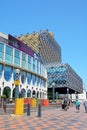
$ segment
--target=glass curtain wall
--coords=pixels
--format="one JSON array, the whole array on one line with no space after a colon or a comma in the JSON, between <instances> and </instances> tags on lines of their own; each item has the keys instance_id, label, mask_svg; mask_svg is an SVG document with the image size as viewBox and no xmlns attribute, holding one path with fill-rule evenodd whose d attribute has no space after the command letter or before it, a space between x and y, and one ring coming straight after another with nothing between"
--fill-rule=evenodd
<instances>
[{"instance_id":1,"label":"glass curtain wall","mask_svg":"<svg viewBox=\"0 0 87 130\"><path fill-rule=\"evenodd\" d=\"M6 81L9 81L11 79L12 75L12 67L6 66L4 66L4 77Z\"/></svg>"},{"instance_id":2,"label":"glass curtain wall","mask_svg":"<svg viewBox=\"0 0 87 130\"><path fill-rule=\"evenodd\" d=\"M14 55L14 65L16 65L16 66L20 67L20 51L16 49L15 48Z\"/></svg>"},{"instance_id":3,"label":"glass curtain wall","mask_svg":"<svg viewBox=\"0 0 87 130\"><path fill-rule=\"evenodd\" d=\"M4 51L4 44L2 43L0 43L0 61L3 61Z\"/></svg>"},{"instance_id":4,"label":"glass curtain wall","mask_svg":"<svg viewBox=\"0 0 87 130\"><path fill-rule=\"evenodd\" d=\"M2 76L2 71L3 67L1 63L0 65L0 79Z\"/></svg>"},{"instance_id":5,"label":"glass curtain wall","mask_svg":"<svg viewBox=\"0 0 87 130\"><path fill-rule=\"evenodd\" d=\"M13 48L7 45L6 46L5 58L5 62L11 64L12 64L13 58Z\"/></svg>"}]
</instances>

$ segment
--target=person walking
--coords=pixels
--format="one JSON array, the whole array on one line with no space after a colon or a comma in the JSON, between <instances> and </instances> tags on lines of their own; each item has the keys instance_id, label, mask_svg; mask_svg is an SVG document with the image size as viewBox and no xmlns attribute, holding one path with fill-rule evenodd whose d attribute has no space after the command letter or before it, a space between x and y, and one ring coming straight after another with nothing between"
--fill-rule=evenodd
<instances>
[{"instance_id":1,"label":"person walking","mask_svg":"<svg viewBox=\"0 0 87 130\"><path fill-rule=\"evenodd\" d=\"M62 100L62 109L66 111L67 111L67 102L66 98Z\"/></svg>"},{"instance_id":2,"label":"person walking","mask_svg":"<svg viewBox=\"0 0 87 130\"><path fill-rule=\"evenodd\" d=\"M63 98L61 104L62 102L61 106L62 104L62 108L63 110L65 106L64 105L64 100Z\"/></svg>"},{"instance_id":3,"label":"person walking","mask_svg":"<svg viewBox=\"0 0 87 130\"><path fill-rule=\"evenodd\" d=\"M76 105L76 111L79 112L80 108L80 102L77 98L75 105Z\"/></svg>"},{"instance_id":4,"label":"person walking","mask_svg":"<svg viewBox=\"0 0 87 130\"><path fill-rule=\"evenodd\" d=\"M64 108L66 112L67 110L67 99L65 97L64 101L64 105L65 107Z\"/></svg>"},{"instance_id":5,"label":"person walking","mask_svg":"<svg viewBox=\"0 0 87 130\"><path fill-rule=\"evenodd\" d=\"M84 102L85 111L87 114L87 101Z\"/></svg>"}]
</instances>

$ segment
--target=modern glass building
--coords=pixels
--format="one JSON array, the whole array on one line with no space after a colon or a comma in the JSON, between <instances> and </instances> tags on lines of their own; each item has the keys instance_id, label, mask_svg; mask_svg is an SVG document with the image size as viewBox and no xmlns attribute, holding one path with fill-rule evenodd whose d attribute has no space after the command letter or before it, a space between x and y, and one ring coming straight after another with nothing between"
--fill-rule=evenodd
<instances>
[{"instance_id":1,"label":"modern glass building","mask_svg":"<svg viewBox=\"0 0 87 130\"><path fill-rule=\"evenodd\" d=\"M51 89L52 89L53 86L55 89L55 93L57 92L61 94L67 94L67 90L69 93L69 94L76 93L74 92L81 93L83 92L83 84L82 80L79 76L70 66L71 65L59 63L55 63L51 64L49 66L49 64L46 66L47 70L48 86L49 91Z\"/></svg>"},{"instance_id":2,"label":"modern glass building","mask_svg":"<svg viewBox=\"0 0 87 130\"><path fill-rule=\"evenodd\" d=\"M19 88L18 90L21 97L32 97L46 99L47 97L47 72L45 68L40 60L39 55L33 51L30 47L26 45L22 42L11 35L7 35L0 33L0 95L1 95L5 94L8 98L12 98L14 97L15 87L15 79L17 71L18 69L20 73L19 78L20 82L19 83Z\"/></svg>"},{"instance_id":3,"label":"modern glass building","mask_svg":"<svg viewBox=\"0 0 87 130\"><path fill-rule=\"evenodd\" d=\"M54 38L54 37L53 33L48 31L49 30L40 30L42 31L31 33L33 34L29 34L23 35L19 37L18 38L23 41L29 46L36 52L41 56L41 59L44 65L47 69L47 75L48 79L47 77L48 85L48 92L51 88L52 90L52 83L55 83L55 91L61 93L66 93L67 95L67 92L72 93L76 93L74 92L81 93L82 91L83 85L82 80L76 72L67 64L62 64L61 49L59 45Z\"/></svg>"}]
</instances>

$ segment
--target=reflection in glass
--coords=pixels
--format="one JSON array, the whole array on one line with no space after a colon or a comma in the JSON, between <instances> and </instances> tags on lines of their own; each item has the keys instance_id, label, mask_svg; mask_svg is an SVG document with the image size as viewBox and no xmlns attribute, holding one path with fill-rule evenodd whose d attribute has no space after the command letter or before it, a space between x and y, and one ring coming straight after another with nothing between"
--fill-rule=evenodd
<instances>
[{"instance_id":1,"label":"reflection in glass","mask_svg":"<svg viewBox=\"0 0 87 130\"><path fill-rule=\"evenodd\" d=\"M12 59L14 58L12 58L13 54L12 56L13 52L13 48L7 45L6 48L5 58L5 62L12 64L10 63L12 63Z\"/></svg>"},{"instance_id":2,"label":"reflection in glass","mask_svg":"<svg viewBox=\"0 0 87 130\"><path fill-rule=\"evenodd\" d=\"M67 78L66 73L66 67L64 66L61 66L57 67L52 67L47 69L48 79L48 85L49 85L53 84L51 83L54 82L59 85L61 84L65 84L66 82L66 76Z\"/></svg>"},{"instance_id":3,"label":"reflection in glass","mask_svg":"<svg viewBox=\"0 0 87 130\"><path fill-rule=\"evenodd\" d=\"M4 68L4 77L6 81L9 81L11 79L12 75L12 67L6 66Z\"/></svg>"},{"instance_id":4,"label":"reflection in glass","mask_svg":"<svg viewBox=\"0 0 87 130\"><path fill-rule=\"evenodd\" d=\"M15 65L20 67L20 51L15 49L14 56L14 65Z\"/></svg>"},{"instance_id":5,"label":"reflection in glass","mask_svg":"<svg viewBox=\"0 0 87 130\"><path fill-rule=\"evenodd\" d=\"M30 84L31 82L31 74L29 72L27 75L27 83Z\"/></svg>"},{"instance_id":6,"label":"reflection in glass","mask_svg":"<svg viewBox=\"0 0 87 130\"><path fill-rule=\"evenodd\" d=\"M26 63L26 54L24 53L22 53L22 68L27 68Z\"/></svg>"},{"instance_id":7,"label":"reflection in glass","mask_svg":"<svg viewBox=\"0 0 87 130\"><path fill-rule=\"evenodd\" d=\"M0 61L3 61L4 51L4 44L2 43L0 43Z\"/></svg>"},{"instance_id":8,"label":"reflection in glass","mask_svg":"<svg viewBox=\"0 0 87 130\"><path fill-rule=\"evenodd\" d=\"M0 79L2 75L2 64L0 64Z\"/></svg>"},{"instance_id":9,"label":"reflection in glass","mask_svg":"<svg viewBox=\"0 0 87 130\"><path fill-rule=\"evenodd\" d=\"M36 79L35 75L32 75L32 84L35 85L35 81Z\"/></svg>"},{"instance_id":10,"label":"reflection in glass","mask_svg":"<svg viewBox=\"0 0 87 130\"><path fill-rule=\"evenodd\" d=\"M23 71L21 73L21 82L24 83L25 83L26 79L26 73L27 72Z\"/></svg>"}]
</instances>

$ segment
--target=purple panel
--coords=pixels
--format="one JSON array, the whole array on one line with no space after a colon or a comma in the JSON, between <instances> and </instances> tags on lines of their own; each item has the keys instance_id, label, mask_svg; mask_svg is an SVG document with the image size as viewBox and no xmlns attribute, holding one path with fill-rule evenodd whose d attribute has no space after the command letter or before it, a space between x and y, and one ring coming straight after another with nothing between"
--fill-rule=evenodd
<instances>
[{"instance_id":1,"label":"purple panel","mask_svg":"<svg viewBox=\"0 0 87 130\"><path fill-rule=\"evenodd\" d=\"M9 45L20 50L21 51L22 51L33 57L34 57L34 52L31 48L26 45L21 41L17 39L11 35L9 33L8 37L9 41Z\"/></svg>"}]
</instances>

